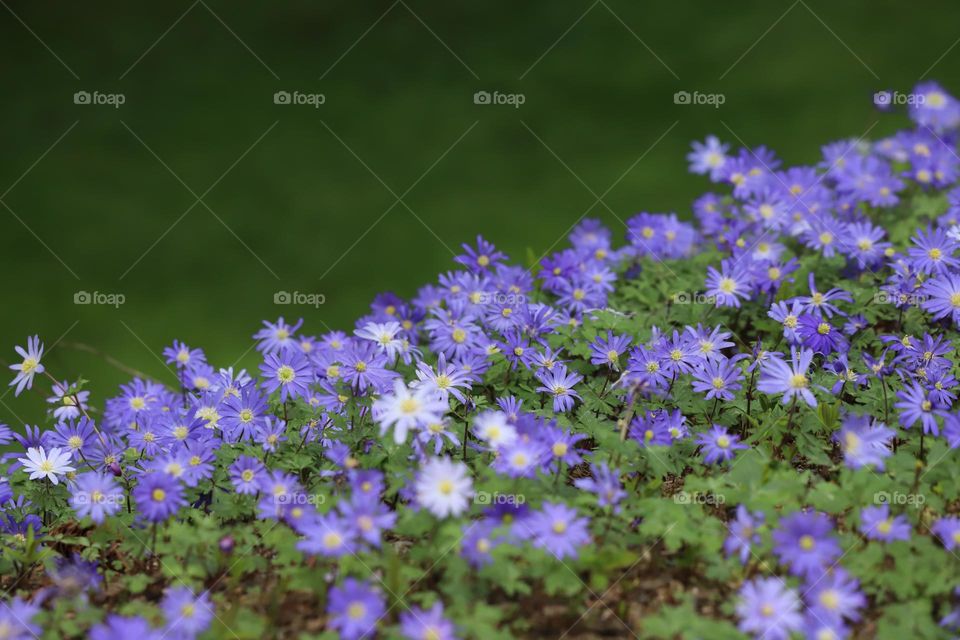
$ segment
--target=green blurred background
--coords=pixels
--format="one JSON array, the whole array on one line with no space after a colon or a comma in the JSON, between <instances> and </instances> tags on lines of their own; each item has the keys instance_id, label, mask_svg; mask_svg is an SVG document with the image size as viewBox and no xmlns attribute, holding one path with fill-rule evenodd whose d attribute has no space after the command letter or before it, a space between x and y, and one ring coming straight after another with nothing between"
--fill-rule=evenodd
<instances>
[{"instance_id":1,"label":"green blurred background","mask_svg":"<svg viewBox=\"0 0 960 640\"><path fill-rule=\"evenodd\" d=\"M870 98L880 88L907 90L924 75L960 92L960 3L948 1L917 3L873 1L637 2L624 1L433 3L418 0L363 2L111 2L57 3L4 0L0 15L0 67L3 75L0 233L6 310L0 317L3 361L14 361L13 346L37 331L51 348L44 364L60 378L88 377L97 405L129 376L102 358L77 348L86 345L163 381L174 382L158 355L175 337L204 348L215 365L258 366L251 336L264 318L304 316L309 333L349 328L377 291L392 290L406 297L451 265L451 252L480 232L517 259L549 250L584 213L603 219L622 239L624 219L639 210L688 212L707 182L685 172L689 142L713 132L729 142L770 145L789 163L813 162L822 142L863 134L879 119ZM0 418L13 425L42 419L41 394L0 397ZM722 108L673 104L675 91L724 94ZM322 307L274 305L277 290L323 294ZM123 294L122 307L73 304L77 291ZM524 94L523 106L473 104L475 91ZM273 103L276 91L324 94L322 107ZM76 91L124 94L123 106L74 104ZM890 114L871 131L871 138L901 127L905 118Z\"/></svg>"}]
</instances>

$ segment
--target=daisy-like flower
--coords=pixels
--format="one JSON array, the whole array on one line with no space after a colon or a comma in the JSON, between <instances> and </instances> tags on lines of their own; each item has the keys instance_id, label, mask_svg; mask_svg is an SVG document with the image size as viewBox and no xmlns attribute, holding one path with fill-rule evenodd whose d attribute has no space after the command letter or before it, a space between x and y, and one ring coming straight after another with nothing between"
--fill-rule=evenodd
<instances>
[{"instance_id":1,"label":"daisy-like flower","mask_svg":"<svg viewBox=\"0 0 960 640\"><path fill-rule=\"evenodd\" d=\"M692 386L695 391L706 392L705 400L717 398L726 401L734 399L736 393L742 386L739 381L744 379L737 361L742 358L724 359L705 360L701 366L693 372Z\"/></svg>"},{"instance_id":2,"label":"daisy-like flower","mask_svg":"<svg viewBox=\"0 0 960 640\"><path fill-rule=\"evenodd\" d=\"M268 353L260 367L264 379L263 386L269 393L279 389L281 402L286 402L289 398L303 397L307 395L309 391L308 385L314 378L313 370L306 358L296 351L287 349Z\"/></svg>"},{"instance_id":3,"label":"daisy-like flower","mask_svg":"<svg viewBox=\"0 0 960 640\"><path fill-rule=\"evenodd\" d=\"M595 365L608 367L616 371L620 370L619 360L620 356L626 352L631 342L631 338L626 335L615 335L609 330L605 339L599 335L591 345L591 363Z\"/></svg>"},{"instance_id":4,"label":"daisy-like flower","mask_svg":"<svg viewBox=\"0 0 960 640\"><path fill-rule=\"evenodd\" d=\"M137 504L138 509L143 517L152 522L162 522L178 511L186 502L181 483L165 473L153 472L142 475L137 486L133 489L133 496Z\"/></svg>"},{"instance_id":5,"label":"daisy-like flower","mask_svg":"<svg viewBox=\"0 0 960 640\"><path fill-rule=\"evenodd\" d=\"M572 389L583 379L578 373L568 371L565 365L558 365L552 370L542 369L537 372L537 376L541 384L535 391L553 394L553 410L558 413L566 412L572 409L575 403L575 399L580 400L580 395Z\"/></svg>"},{"instance_id":6,"label":"daisy-like flower","mask_svg":"<svg viewBox=\"0 0 960 640\"><path fill-rule=\"evenodd\" d=\"M934 319L949 317L955 325L960 326L960 276L948 272L936 276L925 282L921 290L924 296L921 306L924 310L932 314Z\"/></svg>"},{"instance_id":7,"label":"daisy-like flower","mask_svg":"<svg viewBox=\"0 0 960 640\"><path fill-rule=\"evenodd\" d=\"M297 543L297 549L309 554L330 557L338 557L355 552L356 541L352 533L350 524L338 514L332 512L322 515L314 515L297 524L298 531L305 537Z\"/></svg>"},{"instance_id":8,"label":"daisy-like flower","mask_svg":"<svg viewBox=\"0 0 960 640\"><path fill-rule=\"evenodd\" d=\"M859 620L860 616L859 612L867 603L866 598L860 590L858 581L840 567L834 567L806 592L805 597L809 604L809 612L812 617L830 622L839 623L845 619L853 621Z\"/></svg>"},{"instance_id":9,"label":"daisy-like flower","mask_svg":"<svg viewBox=\"0 0 960 640\"><path fill-rule=\"evenodd\" d=\"M534 477L537 470L547 458L548 453L542 443L534 440L517 440L511 445L500 450L493 464L495 470L509 477Z\"/></svg>"},{"instance_id":10,"label":"daisy-like flower","mask_svg":"<svg viewBox=\"0 0 960 640\"><path fill-rule=\"evenodd\" d=\"M803 623L801 612L801 602L795 591L787 587L781 578L758 578L743 585L740 592L740 601L737 607L737 614L740 619L739 629L747 633L752 633L755 638L762 638L766 640L788 640L793 632L799 631Z\"/></svg>"},{"instance_id":11,"label":"daisy-like flower","mask_svg":"<svg viewBox=\"0 0 960 640\"><path fill-rule=\"evenodd\" d=\"M899 400L894 406L900 410L899 421L904 428L911 428L917 421L921 422L924 433L939 434L938 416L945 417L947 413L944 408L935 403L929 396L929 392L917 382L913 382L910 386L898 391L896 395Z\"/></svg>"},{"instance_id":12,"label":"daisy-like flower","mask_svg":"<svg viewBox=\"0 0 960 640\"><path fill-rule=\"evenodd\" d=\"M343 640L354 640L373 637L377 622L385 615L386 609L383 596L367 582L362 582L352 578L346 578L340 586L333 587L329 590L327 611L330 617L329 625L338 632Z\"/></svg>"},{"instance_id":13,"label":"daisy-like flower","mask_svg":"<svg viewBox=\"0 0 960 640\"><path fill-rule=\"evenodd\" d=\"M520 528L534 547L544 549L559 559L577 556L577 549L591 541L589 530L589 520L580 516L575 509L565 504L546 502L542 506L540 511L536 512L523 522Z\"/></svg>"},{"instance_id":14,"label":"daisy-like flower","mask_svg":"<svg viewBox=\"0 0 960 640\"><path fill-rule=\"evenodd\" d=\"M396 322L387 322L385 323L368 323L361 329L354 331L355 335L361 338L371 341L376 344L378 349L387 355L388 359L393 362L402 349L403 345L403 341L399 336L402 330L402 326Z\"/></svg>"},{"instance_id":15,"label":"daisy-like flower","mask_svg":"<svg viewBox=\"0 0 960 640\"><path fill-rule=\"evenodd\" d=\"M410 390L402 380L394 380L394 393L380 398L373 403L373 413L375 420L379 423L382 437L391 426L394 430L394 441L399 444L405 442L409 430L441 422L449 407L447 401L439 398L435 391L426 386L418 386Z\"/></svg>"},{"instance_id":16,"label":"daisy-like flower","mask_svg":"<svg viewBox=\"0 0 960 640\"><path fill-rule=\"evenodd\" d=\"M27 349L16 345L15 350L23 359L20 364L8 365L11 370L17 371L15 378L8 386L16 386L14 393L17 397L23 390L32 388L33 380L35 375L44 373L45 369L41 362L44 350L44 346L37 335L27 338Z\"/></svg>"},{"instance_id":17,"label":"daisy-like flower","mask_svg":"<svg viewBox=\"0 0 960 640\"><path fill-rule=\"evenodd\" d=\"M97 524L103 523L106 516L115 515L124 503L126 498L124 491L111 476L95 472L86 472L78 476L71 490L70 502L79 519L88 516Z\"/></svg>"},{"instance_id":18,"label":"daisy-like flower","mask_svg":"<svg viewBox=\"0 0 960 640\"><path fill-rule=\"evenodd\" d=\"M945 517L940 519L931 527L931 531L940 539L944 546L949 551L960 549L960 518L956 517Z\"/></svg>"},{"instance_id":19,"label":"daisy-like flower","mask_svg":"<svg viewBox=\"0 0 960 640\"><path fill-rule=\"evenodd\" d=\"M696 174L710 174L710 179L716 182L722 178L722 171L727 159L726 153L729 149L729 145L721 143L717 137L710 135L703 143L697 142L692 143L693 150L686 156L690 166L689 170Z\"/></svg>"},{"instance_id":20,"label":"daisy-like flower","mask_svg":"<svg viewBox=\"0 0 960 640\"><path fill-rule=\"evenodd\" d=\"M244 455L240 455L230 467L230 477L236 492L240 494L246 494L251 495L255 494L261 490L262 483L265 478L265 467L259 459Z\"/></svg>"},{"instance_id":21,"label":"daisy-like flower","mask_svg":"<svg viewBox=\"0 0 960 640\"><path fill-rule=\"evenodd\" d=\"M29 473L31 480L47 478L55 485L59 483L59 477L77 470L69 465L71 458L71 453L58 447L52 447L48 454L42 446L30 447L27 451L27 458L17 458L23 466L24 471Z\"/></svg>"},{"instance_id":22,"label":"daisy-like flower","mask_svg":"<svg viewBox=\"0 0 960 640\"><path fill-rule=\"evenodd\" d=\"M789 403L794 397L799 396L808 406L817 407L817 401L810 389L810 382L808 373L814 353L807 349L794 350L792 352L792 360L789 364L777 358L769 358L761 368L761 376L756 388L762 392L772 394L783 394L783 404Z\"/></svg>"},{"instance_id":23,"label":"daisy-like flower","mask_svg":"<svg viewBox=\"0 0 960 640\"><path fill-rule=\"evenodd\" d=\"M960 246L957 241L949 237L943 229L933 229L928 227L925 233L920 231L911 239L914 244L908 251L908 255L914 268L926 274L938 274L945 273L949 269L956 269L960 266L960 262L953 255Z\"/></svg>"},{"instance_id":24,"label":"daisy-like flower","mask_svg":"<svg viewBox=\"0 0 960 640\"><path fill-rule=\"evenodd\" d=\"M739 307L741 298L745 300L749 299L752 281L751 273L746 265L742 266L730 259L721 261L721 267L719 271L713 266L708 267L708 273L706 281L706 292L707 296L715 297L717 307L730 306Z\"/></svg>"},{"instance_id":25,"label":"daisy-like flower","mask_svg":"<svg viewBox=\"0 0 960 640\"><path fill-rule=\"evenodd\" d=\"M865 507L861 512L860 517L861 521L860 529L864 536L871 539L887 542L898 540L906 541L910 539L912 527L905 515L892 516L888 503L873 507Z\"/></svg>"},{"instance_id":26,"label":"daisy-like flower","mask_svg":"<svg viewBox=\"0 0 960 640\"><path fill-rule=\"evenodd\" d=\"M416 373L418 381L413 384L419 388L425 387L435 391L442 401L447 402L450 395L454 396L461 403L466 402L466 397L459 388L469 390L475 378L467 372L455 364L447 363L445 355L441 353L438 357L436 371L425 362L419 362Z\"/></svg>"},{"instance_id":27,"label":"daisy-like flower","mask_svg":"<svg viewBox=\"0 0 960 640\"><path fill-rule=\"evenodd\" d=\"M621 500L627 496L627 492L623 490L620 478L620 469L611 469L605 463L596 463L591 467L592 476L575 480L574 485L579 489L596 494L598 500L597 504L601 507L615 507Z\"/></svg>"},{"instance_id":28,"label":"daisy-like flower","mask_svg":"<svg viewBox=\"0 0 960 640\"><path fill-rule=\"evenodd\" d=\"M111 614L106 617L105 621L92 627L89 632L88 640L128 640L132 638L139 640L162 640L166 635L161 631L153 628L147 620L139 616L128 617Z\"/></svg>"},{"instance_id":29,"label":"daisy-like flower","mask_svg":"<svg viewBox=\"0 0 960 640\"><path fill-rule=\"evenodd\" d=\"M68 382L55 382L52 388L53 395L46 399L48 403L54 406L53 413L54 418L58 420L73 420L79 417L83 412L87 410L87 402L89 398L90 392L85 390L78 391L74 393L70 392L71 386Z\"/></svg>"},{"instance_id":30,"label":"daisy-like flower","mask_svg":"<svg viewBox=\"0 0 960 640\"><path fill-rule=\"evenodd\" d=\"M885 469L883 460L891 454L891 442L897 433L892 429L888 428L882 423L874 420L869 416L851 416L846 418L840 431L835 435L835 439L840 443L843 450L847 466L856 469L865 466L872 466L879 470Z\"/></svg>"},{"instance_id":31,"label":"daisy-like flower","mask_svg":"<svg viewBox=\"0 0 960 640\"><path fill-rule=\"evenodd\" d=\"M253 338L258 341L257 349L266 354L276 353L291 350L297 350L299 347L294 335L304 323L302 318L292 325L287 324L282 316L274 324L267 321L263 321L264 328L254 334Z\"/></svg>"},{"instance_id":32,"label":"daisy-like flower","mask_svg":"<svg viewBox=\"0 0 960 640\"><path fill-rule=\"evenodd\" d=\"M774 551L781 563L788 566L792 574L807 578L817 578L823 570L841 555L840 546L832 536L833 526L827 515L815 512L798 512L781 519L779 527L772 533Z\"/></svg>"},{"instance_id":33,"label":"daisy-like flower","mask_svg":"<svg viewBox=\"0 0 960 640\"><path fill-rule=\"evenodd\" d=\"M165 617L166 625L165 631L173 637L181 637L192 638L204 632L209 626L215 615L214 606L206 591L197 597L192 590L186 587L169 588L159 606Z\"/></svg>"},{"instance_id":34,"label":"daisy-like flower","mask_svg":"<svg viewBox=\"0 0 960 640\"><path fill-rule=\"evenodd\" d=\"M473 495L473 482L467 466L461 462L455 462L446 457L429 459L421 467L416 479L414 488L418 503L437 517L442 518L461 515L468 509L470 499Z\"/></svg>"},{"instance_id":35,"label":"daisy-like flower","mask_svg":"<svg viewBox=\"0 0 960 640\"><path fill-rule=\"evenodd\" d=\"M752 550L752 545L760 544L761 538L757 530L764 521L764 515L761 511L752 513L742 504L737 507L735 519L730 522L728 536L724 542L724 551L729 556L737 554L742 565L746 565L749 560Z\"/></svg>"},{"instance_id":36,"label":"daisy-like flower","mask_svg":"<svg viewBox=\"0 0 960 640\"><path fill-rule=\"evenodd\" d=\"M406 640L457 640L454 624L443 616L444 610L442 603L437 601L430 610L426 610L415 607L400 614L400 632Z\"/></svg>"},{"instance_id":37,"label":"daisy-like flower","mask_svg":"<svg viewBox=\"0 0 960 640\"><path fill-rule=\"evenodd\" d=\"M734 456L736 450L749 448L747 446L739 442L739 436L729 433L726 428L719 425L713 425L711 431L701 434L697 437L696 442L703 447L704 464L712 464L719 462L729 462Z\"/></svg>"}]
</instances>

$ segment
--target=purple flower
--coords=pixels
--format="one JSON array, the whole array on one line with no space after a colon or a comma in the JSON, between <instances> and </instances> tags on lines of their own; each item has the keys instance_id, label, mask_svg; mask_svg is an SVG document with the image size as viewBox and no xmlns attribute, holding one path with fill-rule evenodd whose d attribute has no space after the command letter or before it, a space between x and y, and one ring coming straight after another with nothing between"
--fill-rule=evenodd
<instances>
[{"instance_id":1,"label":"purple flower","mask_svg":"<svg viewBox=\"0 0 960 640\"><path fill-rule=\"evenodd\" d=\"M348 554L353 553L356 545L351 527L345 519L335 513L330 513L323 515L317 515L300 524L299 531L305 537L296 544L296 548L308 554L332 557L338 557Z\"/></svg>"},{"instance_id":2,"label":"purple flower","mask_svg":"<svg viewBox=\"0 0 960 640\"><path fill-rule=\"evenodd\" d=\"M104 623L97 624L89 630L89 640L128 640L132 639L141 640L162 640L167 634L152 628L147 620L139 616L127 617L114 614L109 614Z\"/></svg>"},{"instance_id":3,"label":"purple flower","mask_svg":"<svg viewBox=\"0 0 960 640\"><path fill-rule=\"evenodd\" d=\"M524 532L534 547L544 549L559 559L577 556L577 548L590 542L591 538L588 528L589 519L579 517L576 510L564 504L547 502L542 505L541 510L531 515L523 523Z\"/></svg>"},{"instance_id":4,"label":"purple flower","mask_svg":"<svg viewBox=\"0 0 960 640\"><path fill-rule=\"evenodd\" d=\"M807 600L811 617L829 622L839 623L843 620L858 621L860 617L859 610L867 605L866 598L860 590L858 581L847 573L844 569L837 567L824 574L804 595Z\"/></svg>"},{"instance_id":5,"label":"purple flower","mask_svg":"<svg viewBox=\"0 0 960 640\"><path fill-rule=\"evenodd\" d=\"M808 314L802 314L798 320L797 334L802 344L817 353L828 355L836 351L843 353L847 351L849 346L845 336L831 325L829 320L818 315Z\"/></svg>"},{"instance_id":6,"label":"purple flower","mask_svg":"<svg viewBox=\"0 0 960 640\"><path fill-rule=\"evenodd\" d=\"M40 637L43 632L41 627L32 621L40 611L40 604L32 604L24 601L17 596L6 602L0 602L0 630L8 633L4 637L10 640L30 640ZM91 635L92 640L98 639Z\"/></svg>"},{"instance_id":7,"label":"purple flower","mask_svg":"<svg viewBox=\"0 0 960 640\"><path fill-rule=\"evenodd\" d=\"M140 513L147 519L153 522L164 521L186 504L181 484L165 473L154 472L144 474L133 491L133 495Z\"/></svg>"},{"instance_id":8,"label":"purple flower","mask_svg":"<svg viewBox=\"0 0 960 640\"><path fill-rule=\"evenodd\" d=\"M746 266L740 266L737 262L727 259L721 262L721 267L719 271L712 266L708 267L708 273L706 281L706 294L716 298L716 307L727 306L739 307L741 298L745 300L749 298L752 282L752 275Z\"/></svg>"},{"instance_id":9,"label":"purple flower","mask_svg":"<svg viewBox=\"0 0 960 640\"><path fill-rule=\"evenodd\" d=\"M853 299L849 292L839 288L833 288L824 293L817 291L814 274L811 270L808 279L811 296L802 296L797 299L803 306L802 311L814 314L820 314L830 319L835 314L846 316L832 301L844 301L852 304Z\"/></svg>"},{"instance_id":10,"label":"purple flower","mask_svg":"<svg viewBox=\"0 0 960 640\"><path fill-rule=\"evenodd\" d=\"M740 592L740 601L737 607L737 614L740 619L739 630L766 640L788 640L792 632L799 631L803 623L803 619L800 613L801 602L795 591L788 588L781 578L758 578L744 584Z\"/></svg>"},{"instance_id":11,"label":"purple flower","mask_svg":"<svg viewBox=\"0 0 960 640\"><path fill-rule=\"evenodd\" d=\"M923 309L932 314L934 319L949 317L955 325L960 326L960 276L947 272L935 276L923 284L922 291L925 297L921 304Z\"/></svg>"},{"instance_id":12,"label":"purple flower","mask_svg":"<svg viewBox=\"0 0 960 640\"><path fill-rule=\"evenodd\" d=\"M933 402L928 396L928 391L915 382L910 386L898 391L896 395L900 402L895 403L895 407L900 410L900 424L905 428L911 428L917 421L921 422L924 433L939 434L939 427L937 421L937 416L946 416L946 411L941 407Z\"/></svg>"},{"instance_id":13,"label":"purple flower","mask_svg":"<svg viewBox=\"0 0 960 640\"><path fill-rule=\"evenodd\" d=\"M574 485L579 489L597 494L599 507L615 507L627 494L622 487L619 468L611 470L605 463L592 464L592 477L582 478L574 481Z\"/></svg>"},{"instance_id":14,"label":"purple flower","mask_svg":"<svg viewBox=\"0 0 960 640\"><path fill-rule=\"evenodd\" d=\"M956 517L942 517L931 527L931 531L940 539L944 546L949 551L960 550L960 518Z\"/></svg>"},{"instance_id":15,"label":"purple flower","mask_svg":"<svg viewBox=\"0 0 960 640\"><path fill-rule=\"evenodd\" d=\"M438 600L429 611L414 606L400 615L400 633L408 640L457 640L454 624L443 616L444 611L443 604Z\"/></svg>"},{"instance_id":16,"label":"purple flower","mask_svg":"<svg viewBox=\"0 0 960 640\"><path fill-rule=\"evenodd\" d=\"M377 623L386 613L386 609L383 596L367 582L362 582L352 578L346 578L341 585L333 587L329 591L327 611L330 617L329 626L337 631L344 640L357 640L365 637L370 638L374 636Z\"/></svg>"},{"instance_id":17,"label":"purple flower","mask_svg":"<svg viewBox=\"0 0 960 640\"><path fill-rule=\"evenodd\" d=\"M115 481L112 476L106 475L96 472L86 472L78 476L72 486L70 502L78 517L82 518L88 516L97 524L102 523L106 516L115 514L121 507L126 499L124 491Z\"/></svg>"},{"instance_id":18,"label":"purple flower","mask_svg":"<svg viewBox=\"0 0 960 640\"><path fill-rule=\"evenodd\" d=\"M819 577L821 572L832 562L841 555L841 550L837 542L831 537L833 526L827 515L815 512L798 512L781 519L779 526L772 534L774 545L774 551L781 563L788 566L791 573L809 579Z\"/></svg>"},{"instance_id":19,"label":"purple flower","mask_svg":"<svg viewBox=\"0 0 960 640\"><path fill-rule=\"evenodd\" d=\"M925 233L920 231L911 239L914 244L908 251L908 255L914 268L926 274L944 274L949 269L956 269L960 266L960 262L953 255L960 246L958 242L947 235L943 229L933 229L928 227Z\"/></svg>"},{"instance_id":20,"label":"purple flower","mask_svg":"<svg viewBox=\"0 0 960 640\"><path fill-rule=\"evenodd\" d=\"M725 401L733 400L736 392L742 388L740 382L744 377L737 363L742 357L736 357L731 359L715 359L705 360L698 369L693 372L692 386L695 391L706 392L705 400L718 398Z\"/></svg>"},{"instance_id":21,"label":"purple flower","mask_svg":"<svg viewBox=\"0 0 960 640\"><path fill-rule=\"evenodd\" d=\"M810 383L808 373L814 353L807 349L794 350L792 352L792 360L789 364L777 358L771 358L762 366L760 379L757 385L758 390L771 394L783 394L783 403L786 404L797 395L809 406L816 407L818 402L810 390Z\"/></svg>"},{"instance_id":22,"label":"purple flower","mask_svg":"<svg viewBox=\"0 0 960 640\"><path fill-rule=\"evenodd\" d=\"M183 587L169 588L159 606L165 615L166 627L165 631L176 637L192 638L207 630L215 614L213 605L206 591L197 597L190 588Z\"/></svg>"},{"instance_id":23,"label":"purple flower","mask_svg":"<svg viewBox=\"0 0 960 640\"><path fill-rule=\"evenodd\" d=\"M240 455L229 468L231 480L237 493L240 494L252 495L261 490L261 486L264 479L265 468L263 464L259 459L250 456Z\"/></svg>"},{"instance_id":24,"label":"purple flower","mask_svg":"<svg viewBox=\"0 0 960 640\"><path fill-rule=\"evenodd\" d=\"M840 443L844 453L846 466L856 469L866 466L872 466L879 470L885 469L883 460L891 454L891 441L896 435L896 431L887 427L882 423L873 419L869 416L861 416L847 415L840 430L834 437L836 441Z\"/></svg>"},{"instance_id":25,"label":"purple flower","mask_svg":"<svg viewBox=\"0 0 960 640\"><path fill-rule=\"evenodd\" d=\"M286 402L288 399L307 396L308 386L314 379L313 371L307 359L297 351L288 349L275 353L268 353L260 367L264 380L263 386L270 393L279 389L281 402Z\"/></svg>"},{"instance_id":26,"label":"purple flower","mask_svg":"<svg viewBox=\"0 0 960 640\"><path fill-rule=\"evenodd\" d=\"M739 437L728 432L726 428L715 424L710 431L697 435L696 442L703 447L704 464L712 464L719 462L729 462L734 456L735 450L748 448L746 445L739 443Z\"/></svg>"},{"instance_id":27,"label":"purple flower","mask_svg":"<svg viewBox=\"0 0 960 640\"><path fill-rule=\"evenodd\" d=\"M898 540L906 541L910 539L912 528L906 516L900 515L895 517L891 515L889 504L883 504L879 506L863 508L860 515L861 519L860 529L864 536L871 539L887 542Z\"/></svg>"},{"instance_id":28,"label":"purple flower","mask_svg":"<svg viewBox=\"0 0 960 640\"><path fill-rule=\"evenodd\" d=\"M606 366L616 371L620 369L619 362L619 358L627 349L631 342L631 337L624 335L615 335L609 330L605 339L599 336L591 343L591 363L600 366Z\"/></svg>"},{"instance_id":29,"label":"purple flower","mask_svg":"<svg viewBox=\"0 0 960 640\"><path fill-rule=\"evenodd\" d=\"M553 411L560 413L567 412L573 408L576 399L581 398L572 388L582 380L582 376L573 372L568 372L565 365L558 365L553 371L542 369L536 373L542 386L537 387L535 391L548 393L553 395Z\"/></svg>"},{"instance_id":30,"label":"purple flower","mask_svg":"<svg viewBox=\"0 0 960 640\"><path fill-rule=\"evenodd\" d=\"M267 355L299 349L294 335L303 323L303 319L299 319L294 325L290 325L285 322L283 317L280 317L275 324L267 321L263 321L264 328L254 334L253 338L258 341L257 349Z\"/></svg>"},{"instance_id":31,"label":"purple flower","mask_svg":"<svg viewBox=\"0 0 960 640\"><path fill-rule=\"evenodd\" d=\"M735 519L730 522L728 536L724 542L724 551L729 556L738 554L741 564L746 565L752 551L752 545L760 544L761 538L757 531L764 521L764 514L760 512L751 512L742 504L737 507Z\"/></svg>"}]
</instances>

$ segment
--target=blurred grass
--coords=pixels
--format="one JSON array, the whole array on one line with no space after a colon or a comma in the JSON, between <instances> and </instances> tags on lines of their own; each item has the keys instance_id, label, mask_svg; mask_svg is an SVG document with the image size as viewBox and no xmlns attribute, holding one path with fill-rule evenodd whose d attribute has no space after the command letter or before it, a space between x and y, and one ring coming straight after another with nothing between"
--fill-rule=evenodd
<instances>
[{"instance_id":1,"label":"blurred grass","mask_svg":"<svg viewBox=\"0 0 960 640\"><path fill-rule=\"evenodd\" d=\"M85 343L164 381L174 381L157 355L174 337L205 348L214 365L257 367L250 337L264 318L304 316L310 333L349 327L377 291L392 290L406 296L450 266L451 252L480 232L516 258L548 250L584 212L602 219L622 237L622 221L638 210L689 212L690 203L708 184L684 170L689 141L713 132L728 141L770 145L788 162L812 162L825 141L862 134L880 117L871 109L872 92L886 88L908 89L925 73L959 92L956 2L745 2L730 6L683 0L671 3L502 1L458 5L422 2L232 2L205 0L205 4L91 2L80 5L11 2L0 13L0 64L7 91L0 109L5 154L0 155L0 191L24 176L2 199L19 217L0 207L0 230L6 309L0 320L2 358L13 360L12 346L37 331L49 345L64 336L44 361L58 378L85 376L98 403L128 376L94 355L71 349L68 343ZM42 419L39 393L14 401L11 393L0 399L0 417L13 425ZM273 305L276 290L323 293L327 303L319 309ZM727 100L720 109L673 104L675 91L722 92ZM71 96L78 90L124 93L122 108L74 105ZM121 308L72 304L76 290L123 293L127 301ZM524 93L522 108L472 104L476 90ZM272 104L277 90L326 94L322 108ZM871 138L903 125L899 116L884 116ZM23 175L74 122L77 126ZM204 202L183 213L214 183ZM616 183L603 200L616 215L594 200Z\"/></svg>"}]
</instances>

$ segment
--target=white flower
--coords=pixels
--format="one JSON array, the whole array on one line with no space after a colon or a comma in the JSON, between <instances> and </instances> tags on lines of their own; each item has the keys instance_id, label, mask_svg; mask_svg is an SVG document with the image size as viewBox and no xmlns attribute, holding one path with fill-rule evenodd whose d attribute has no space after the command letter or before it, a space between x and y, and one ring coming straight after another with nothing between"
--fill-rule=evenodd
<instances>
[{"instance_id":1,"label":"white flower","mask_svg":"<svg viewBox=\"0 0 960 640\"><path fill-rule=\"evenodd\" d=\"M396 337L402 330L401 324L395 322L389 322L385 323L368 323L361 329L354 332L358 337L373 341L377 344L380 351L385 351L391 360L395 360L397 356L404 348L404 340Z\"/></svg>"},{"instance_id":2,"label":"white flower","mask_svg":"<svg viewBox=\"0 0 960 640\"><path fill-rule=\"evenodd\" d=\"M18 372L15 377L10 386L16 385L15 396L19 396L24 388L31 389L35 374L45 372L44 366L40 362L44 351L44 347L37 335L28 338L26 350L18 346L14 347L16 351L23 359L22 363L10 365L9 368Z\"/></svg>"},{"instance_id":3,"label":"white flower","mask_svg":"<svg viewBox=\"0 0 960 640\"><path fill-rule=\"evenodd\" d=\"M508 421L505 412L493 410L484 412L476 417L474 423L474 430L478 438L486 442L495 450L513 444L517 438L516 430Z\"/></svg>"},{"instance_id":4,"label":"white flower","mask_svg":"<svg viewBox=\"0 0 960 640\"><path fill-rule=\"evenodd\" d=\"M433 423L441 422L449 407L447 401L439 399L434 391L426 387L409 389L401 379L394 382L394 394L384 396L373 403L373 416L380 425L382 437L390 426L394 426L394 439L397 444L406 442L408 430L412 428L423 427Z\"/></svg>"},{"instance_id":5,"label":"white flower","mask_svg":"<svg viewBox=\"0 0 960 640\"><path fill-rule=\"evenodd\" d=\"M423 465L417 478L415 487L417 502L437 517L458 516L466 511L469 506L469 501L473 494L473 484L467 466L461 462L454 462L447 458L432 458Z\"/></svg>"},{"instance_id":6,"label":"white flower","mask_svg":"<svg viewBox=\"0 0 960 640\"><path fill-rule=\"evenodd\" d=\"M18 458L24 466L24 470L30 473L30 480L47 477L53 484L59 484L58 476L75 471L74 467L68 465L71 455L69 451L63 451L58 447L51 448L49 456L42 447L34 448L32 447L28 449L26 458Z\"/></svg>"}]
</instances>

